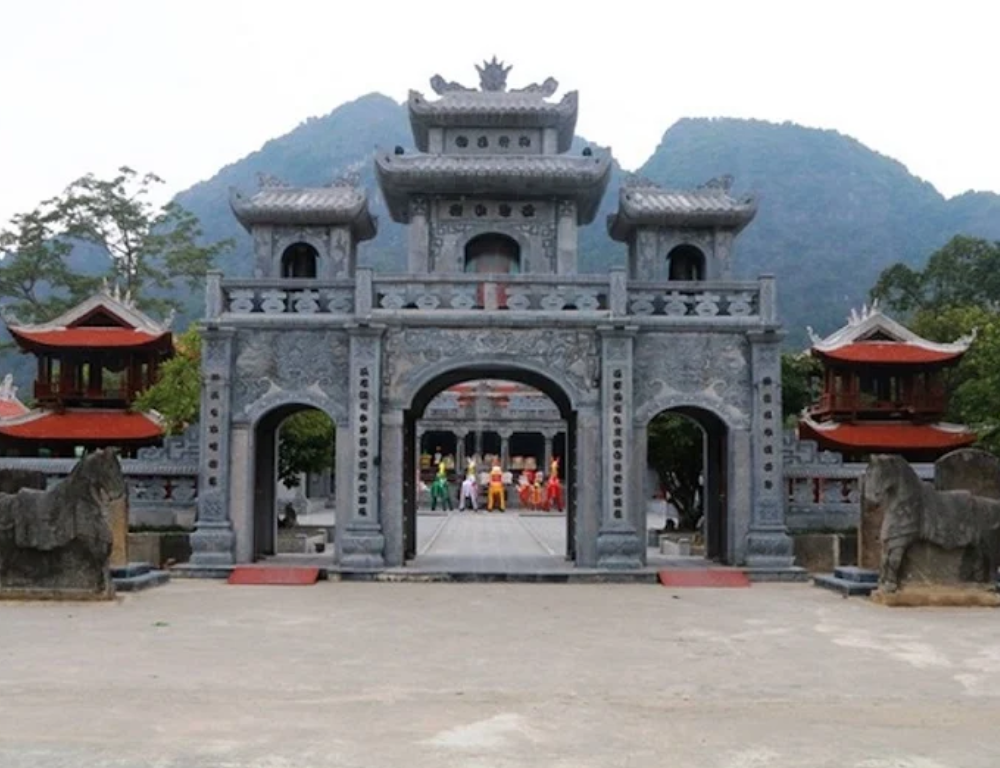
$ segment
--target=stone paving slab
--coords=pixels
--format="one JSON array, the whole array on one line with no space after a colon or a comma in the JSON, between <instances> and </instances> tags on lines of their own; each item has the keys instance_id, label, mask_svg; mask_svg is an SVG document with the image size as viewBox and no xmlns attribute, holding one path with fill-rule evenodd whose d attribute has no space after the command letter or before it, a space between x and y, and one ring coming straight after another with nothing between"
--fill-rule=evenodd
<instances>
[{"instance_id":1,"label":"stone paving slab","mask_svg":"<svg viewBox=\"0 0 1000 768\"><path fill-rule=\"evenodd\" d=\"M364 768L385 766L479 768L534 766L582 768L673 765L708 768L995 768L1000 747L1000 650L995 609L890 609L799 585L756 585L748 590L676 590L636 585L378 584L322 583L308 589L227 587L223 583L188 580L106 604L0 604L0 765L4 768Z\"/></svg>"}]
</instances>

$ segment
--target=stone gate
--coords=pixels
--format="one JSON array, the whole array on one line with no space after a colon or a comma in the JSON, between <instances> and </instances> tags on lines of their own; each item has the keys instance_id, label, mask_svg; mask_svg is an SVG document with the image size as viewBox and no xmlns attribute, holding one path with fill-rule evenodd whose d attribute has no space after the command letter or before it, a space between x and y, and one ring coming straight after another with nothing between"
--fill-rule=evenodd
<instances>
[{"instance_id":1,"label":"stone gate","mask_svg":"<svg viewBox=\"0 0 1000 768\"><path fill-rule=\"evenodd\" d=\"M672 191L638 180L621 187L618 211L608 221L609 236L628 247L628 268L597 275L578 273L577 229L594 219L611 174L611 156L588 149L570 154L577 113L576 92L554 101L555 80L509 90L506 67L494 60L481 66L479 90L433 77L434 100L411 92L408 105L417 151L379 150L373 162L393 220L408 224L408 273L391 276L356 267L356 244L377 235L365 192L346 179L324 188L296 189L268 179L253 195L232 194L233 212L253 237L254 278L209 277L204 335L199 505L193 562L204 566L249 562L274 546L274 430L288 414L317 407L337 425L337 560L342 568L400 567L414 553L416 424L433 397L456 382L500 377L533 385L552 398L567 426L568 557L586 567L637 568L645 563L645 500L642 493L648 424L667 409L691 417L705 429L707 528L710 554L726 562L754 567L786 567L792 562L783 509L779 329L773 277L740 283L730 279L734 240L757 212L753 199L732 197L728 177L689 191Z\"/></svg>"}]
</instances>

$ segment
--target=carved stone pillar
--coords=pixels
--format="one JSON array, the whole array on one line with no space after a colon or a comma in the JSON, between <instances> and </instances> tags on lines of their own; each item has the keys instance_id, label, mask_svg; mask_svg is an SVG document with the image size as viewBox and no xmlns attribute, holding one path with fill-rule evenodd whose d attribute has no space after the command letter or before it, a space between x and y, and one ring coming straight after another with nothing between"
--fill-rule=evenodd
<instances>
[{"instance_id":1,"label":"carved stone pillar","mask_svg":"<svg viewBox=\"0 0 1000 768\"><path fill-rule=\"evenodd\" d=\"M200 434L200 452L202 467L199 477L198 508L195 529L190 538L192 550L191 563L195 565L231 565L234 561L234 536L229 515L230 487L229 461L231 377L235 331L230 328L211 327L206 330L203 341Z\"/></svg>"},{"instance_id":2,"label":"carved stone pillar","mask_svg":"<svg viewBox=\"0 0 1000 768\"><path fill-rule=\"evenodd\" d=\"M545 474L548 477L553 455L553 443L556 432L553 430L546 430L542 432L544 439L544 448L543 463L541 469Z\"/></svg>"},{"instance_id":3,"label":"carved stone pillar","mask_svg":"<svg viewBox=\"0 0 1000 768\"><path fill-rule=\"evenodd\" d=\"M351 442L351 469L347 482L348 494L344 501L348 508L346 530L337 534L340 563L345 567L374 568L384 566L384 540L379 513L379 496L381 339L384 329L364 327L352 330L350 341L350 366L349 399L351 406L348 438Z\"/></svg>"},{"instance_id":4,"label":"carved stone pillar","mask_svg":"<svg viewBox=\"0 0 1000 768\"><path fill-rule=\"evenodd\" d=\"M403 491L405 482L414 483L417 477L404 478L403 456L404 452L404 419L402 410L385 410L381 415L381 451L379 471L379 489L382 532L385 542L384 557L386 566L395 567L405 565L403 523L404 500ZM415 443L412 447L415 460L414 471L419 461L419 445ZM415 430L410 436L416 442Z\"/></svg>"},{"instance_id":5,"label":"carved stone pillar","mask_svg":"<svg viewBox=\"0 0 1000 768\"><path fill-rule=\"evenodd\" d=\"M577 411L575 432L575 446L570 446L569 451L575 455L572 486L567 488L575 498L574 542L573 546L577 567L596 567L598 563L598 532L601 527L602 481L603 470L602 463L601 415L598 406L584 406Z\"/></svg>"},{"instance_id":6,"label":"carved stone pillar","mask_svg":"<svg viewBox=\"0 0 1000 768\"><path fill-rule=\"evenodd\" d=\"M633 409L632 404L633 332L622 329L602 331L602 364L601 387L602 423L601 427L603 483L601 525L598 537L598 566L606 568L641 568L645 545L645 535L641 536L629 514L632 491L631 461Z\"/></svg>"},{"instance_id":7,"label":"carved stone pillar","mask_svg":"<svg viewBox=\"0 0 1000 768\"><path fill-rule=\"evenodd\" d=\"M751 509L750 531L747 538L746 563L750 567L773 568L788 568L794 563L793 543L787 532L784 516L782 451L782 413L780 379L780 343L784 335L774 331L749 333L754 396L751 433L752 443L753 497Z\"/></svg>"}]
</instances>

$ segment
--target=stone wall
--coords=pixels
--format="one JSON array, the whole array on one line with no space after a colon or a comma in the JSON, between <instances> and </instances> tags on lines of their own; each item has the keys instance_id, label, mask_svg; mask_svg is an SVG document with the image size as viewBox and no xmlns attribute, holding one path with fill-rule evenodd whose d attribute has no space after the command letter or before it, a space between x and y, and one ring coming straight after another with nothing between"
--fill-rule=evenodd
<instances>
[{"instance_id":1,"label":"stone wall","mask_svg":"<svg viewBox=\"0 0 1000 768\"><path fill-rule=\"evenodd\" d=\"M162 446L139 449L137 458L121 460L122 470L129 488L129 525L134 526L163 527L177 526L193 527L196 515L199 467L198 426L193 424L183 435L167 437ZM36 471L44 474L50 487L69 475L78 461L74 459L58 459L1 457L0 468Z\"/></svg>"}]
</instances>

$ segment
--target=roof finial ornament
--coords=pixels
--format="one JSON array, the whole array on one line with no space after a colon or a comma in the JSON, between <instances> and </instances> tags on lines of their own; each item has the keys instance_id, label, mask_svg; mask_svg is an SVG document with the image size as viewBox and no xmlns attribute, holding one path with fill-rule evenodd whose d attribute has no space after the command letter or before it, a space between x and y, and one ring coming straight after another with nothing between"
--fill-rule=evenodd
<instances>
[{"instance_id":1,"label":"roof finial ornament","mask_svg":"<svg viewBox=\"0 0 1000 768\"><path fill-rule=\"evenodd\" d=\"M258 172L256 175L259 188L272 188L276 187L281 188L288 187L288 184L277 177L267 173Z\"/></svg>"},{"instance_id":2,"label":"roof finial ornament","mask_svg":"<svg viewBox=\"0 0 1000 768\"><path fill-rule=\"evenodd\" d=\"M455 81L446 81L441 75L437 74L430 79L430 83L432 90L439 95L443 95L449 92L474 92L476 89L467 87Z\"/></svg>"},{"instance_id":3,"label":"roof finial ornament","mask_svg":"<svg viewBox=\"0 0 1000 768\"><path fill-rule=\"evenodd\" d=\"M512 65L505 66L504 62L498 61L496 56L494 55L491 61L484 61L482 67L476 64L476 68L480 75L480 86L482 91L487 92L501 92L506 90L506 83L507 75L512 68Z\"/></svg>"},{"instance_id":4,"label":"roof finial ornament","mask_svg":"<svg viewBox=\"0 0 1000 768\"><path fill-rule=\"evenodd\" d=\"M12 401L16 399L17 388L13 383L13 375L9 373L3 377L2 383L0 383L0 401Z\"/></svg>"},{"instance_id":5,"label":"roof finial ornament","mask_svg":"<svg viewBox=\"0 0 1000 768\"><path fill-rule=\"evenodd\" d=\"M710 179L701 186L702 189L721 190L726 193L730 191L734 182L734 176L725 173L724 175Z\"/></svg>"}]
</instances>

